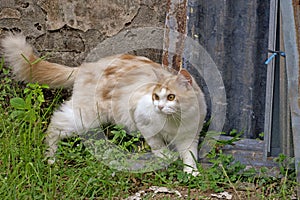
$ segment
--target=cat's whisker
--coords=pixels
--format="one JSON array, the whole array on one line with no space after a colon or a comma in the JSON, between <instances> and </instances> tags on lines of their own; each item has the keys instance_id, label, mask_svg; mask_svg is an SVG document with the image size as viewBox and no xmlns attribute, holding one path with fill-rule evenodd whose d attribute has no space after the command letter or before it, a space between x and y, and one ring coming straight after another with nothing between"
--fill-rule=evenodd
<instances>
[{"instance_id":1,"label":"cat's whisker","mask_svg":"<svg viewBox=\"0 0 300 200\"><path fill-rule=\"evenodd\" d=\"M176 113L175 113L171 115L177 127L178 126L182 123L182 121L180 115L177 114L176 116Z\"/></svg>"}]
</instances>

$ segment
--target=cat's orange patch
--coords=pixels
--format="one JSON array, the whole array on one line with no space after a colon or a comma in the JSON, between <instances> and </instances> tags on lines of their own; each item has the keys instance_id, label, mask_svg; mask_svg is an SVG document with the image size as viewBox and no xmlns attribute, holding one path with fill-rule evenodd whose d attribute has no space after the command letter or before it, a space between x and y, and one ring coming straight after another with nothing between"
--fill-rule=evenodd
<instances>
[{"instance_id":1,"label":"cat's orange patch","mask_svg":"<svg viewBox=\"0 0 300 200\"><path fill-rule=\"evenodd\" d=\"M104 76L107 76L105 77L112 75L114 75L119 69L119 67L115 66L111 66L113 67L109 67L104 70Z\"/></svg>"},{"instance_id":2,"label":"cat's orange patch","mask_svg":"<svg viewBox=\"0 0 300 200\"><path fill-rule=\"evenodd\" d=\"M111 99L111 94L109 89L103 89L102 93L102 97L104 100L108 100Z\"/></svg>"},{"instance_id":3,"label":"cat's orange patch","mask_svg":"<svg viewBox=\"0 0 300 200\"><path fill-rule=\"evenodd\" d=\"M125 54L121 56L120 59L125 60L135 60L142 63L149 64L153 65L153 67L160 67L160 65L148 59L135 56L129 54Z\"/></svg>"},{"instance_id":4,"label":"cat's orange patch","mask_svg":"<svg viewBox=\"0 0 300 200\"><path fill-rule=\"evenodd\" d=\"M167 85L163 85L159 83L157 84L156 85L153 90L153 93L160 93L164 88L168 93L170 90Z\"/></svg>"},{"instance_id":5,"label":"cat's orange patch","mask_svg":"<svg viewBox=\"0 0 300 200\"><path fill-rule=\"evenodd\" d=\"M112 90L114 89L114 85L108 85L108 86L102 89L102 96L103 100L111 100L112 96Z\"/></svg>"},{"instance_id":6,"label":"cat's orange patch","mask_svg":"<svg viewBox=\"0 0 300 200\"><path fill-rule=\"evenodd\" d=\"M157 64L155 63L154 62L150 60L143 59L141 60L140 61L147 64L153 64L155 66L154 64Z\"/></svg>"},{"instance_id":7,"label":"cat's orange patch","mask_svg":"<svg viewBox=\"0 0 300 200\"><path fill-rule=\"evenodd\" d=\"M135 56L129 54L125 54L123 55L119 58L126 60L132 60L136 58Z\"/></svg>"},{"instance_id":8,"label":"cat's orange patch","mask_svg":"<svg viewBox=\"0 0 300 200\"><path fill-rule=\"evenodd\" d=\"M160 68L161 66L161 65L150 60L146 59L139 59L139 61L145 64L151 64L152 66L152 67L156 68Z\"/></svg>"}]
</instances>

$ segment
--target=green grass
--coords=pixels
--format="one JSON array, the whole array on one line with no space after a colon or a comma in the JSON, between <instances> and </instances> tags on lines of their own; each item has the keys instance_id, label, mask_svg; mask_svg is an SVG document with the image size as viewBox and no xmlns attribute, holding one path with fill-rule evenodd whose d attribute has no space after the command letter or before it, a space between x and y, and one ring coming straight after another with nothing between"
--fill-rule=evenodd
<instances>
[{"instance_id":1,"label":"green grass","mask_svg":"<svg viewBox=\"0 0 300 200\"><path fill-rule=\"evenodd\" d=\"M58 150L56 164L48 165L44 157L45 147L43 143L44 134L54 109L62 102L62 90L51 91L45 86L34 84L25 85L17 83L11 79L9 69L3 67L4 59L0 63L0 76L1 80L0 91L0 199L123 199L142 189L146 189L152 186L163 186L187 191L187 198L199 198L210 192L231 191L234 195L239 189L240 185L250 184L256 188L255 194L249 189L243 190L246 195L241 199L254 199L252 195L259 199L288 199L293 193L296 185L295 178L295 172L283 164L288 158L282 156L278 158L282 177L280 178L269 177L265 175L265 167L258 171L251 169L241 173L245 166L239 163L232 164L233 160L232 156L224 155L220 152L213 151L209 156L213 167L205 168L199 165L200 176L192 177L182 172L183 165L181 161L176 161L166 169L144 173L134 173L114 170L101 163L91 154L85 148L78 138L68 140L61 143ZM136 149L135 139L131 139L120 145L128 149ZM117 128L113 133L123 135L123 131ZM46 92L52 95L45 96ZM152 199L151 194L147 199Z\"/></svg>"}]
</instances>

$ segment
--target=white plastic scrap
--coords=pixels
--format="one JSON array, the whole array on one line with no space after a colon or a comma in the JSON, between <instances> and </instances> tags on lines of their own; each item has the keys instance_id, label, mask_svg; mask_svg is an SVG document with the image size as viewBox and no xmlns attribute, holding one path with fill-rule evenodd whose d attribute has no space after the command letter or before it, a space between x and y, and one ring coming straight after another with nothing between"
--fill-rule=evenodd
<instances>
[{"instance_id":1,"label":"white plastic scrap","mask_svg":"<svg viewBox=\"0 0 300 200\"><path fill-rule=\"evenodd\" d=\"M212 197L215 197L220 199L224 199L231 200L232 199L232 195L227 192L221 192L223 193L215 194L211 194Z\"/></svg>"},{"instance_id":2,"label":"white plastic scrap","mask_svg":"<svg viewBox=\"0 0 300 200\"><path fill-rule=\"evenodd\" d=\"M180 199L182 196L178 190L169 189L166 187L152 186L147 190L155 192L154 193L153 196L155 196L155 194L161 193L176 194ZM148 193L146 191L142 190L140 191L139 191L133 195L125 199L126 200L142 200L143 196L144 196Z\"/></svg>"},{"instance_id":3,"label":"white plastic scrap","mask_svg":"<svg viewBox=\"0 0 300 200\"><path fill-rule=\"evenodd\" d=\"M175 194L179 196L177 197L182 197L182 196L178 190L169 189L165 187L151 186L149 189L153 191L154 191L155 194L160 193L164 193Z\"/></svg>"},{"instance_id":4,"label":"white plastic scrap","mask_svg":"<svg viewBox=\"0 0 300 200\"><path fill-rule=\"evenodd\" d=\"M136 194L125 199L126 200L142 200L143 195L144 197L145 192L146 191L142 190L140 191L136 193L134 193Z\"/></svg>"}]
</instances>

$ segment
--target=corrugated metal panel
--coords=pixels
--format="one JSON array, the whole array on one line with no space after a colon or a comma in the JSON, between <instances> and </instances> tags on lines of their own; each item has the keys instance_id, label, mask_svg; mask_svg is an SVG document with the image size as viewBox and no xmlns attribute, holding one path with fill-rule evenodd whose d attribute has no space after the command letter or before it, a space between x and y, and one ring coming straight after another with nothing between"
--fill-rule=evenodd
<instances>
[{"instance_id":1,"label":"corrugated metal panel","mask_svg":"<svg viewBox=\"0 0 300 200\"><path fill-rule=\"evenodd\" d=\"M227 105L226 121L224 129L227 132L232 129L236 129L240 131L244 131L244 138L257 138L259 134L264 131L264 118L266 75L267 69L264 63L267 56L268 42L269 14L269 1L262 0L258 1L238 0L240 1L200 0L190 0L188 6L194 10L189 16L188 31L189 36L197 39L213 59L221 73L225 85L228 107Z\"/></svg>"},{"instance_id":2,"label":"corrugated metal panel","mask_svg":"<svg viewBox=\"0 0 300 200\"><path fill-rule=\"evenodd\" d=\"M262 1L261 3L253 2L231 2L214 0L209 2L205 1L193 0L188 0L188 6L183 6L187 1L179 1L169 0L169 8L166 20L166 26L164 44L164 64L177 70L181 67L174 58L183 57L183 64L198 80L201 84L208 97L207 102L209 104L212 121L210 128L218 131L225 130L237 129L241 131L245 130L245 137L254 138L263 130L266 68L264 62L267 56L268 26L268 16L269 4ZM257 141L245 140L244 146L247 142L250 149L234 151L237 158L245 157L245 155L253 155L251 152L254 144L260 144ZM263 147L259 146L261 154L254 154L259 157L243 160L254 165L263 163L268 164L262 160L263 156ZM204 156L212 146L211 141L204 141L200 153L200 157ZM187 24L185 18L177 14L187 12L188 18ZM188 33L186 38L185 33L184 23L186 24ZM184 55L182 55L182 47L183 41L185 44ZM225 119L223 116L227 116L225 127L223 127ZM177 53L176 57L171 57L173 52ZM231 95L226 99L226 93ZM202 76L202 78L198 76L198 71ZM228 104L230 108L225 112ZM200 70L194 70L198 67ZM184 40L180 36L184 36Z\"/></svg>"},{"instance_id":3,"label":"corrugated metal panel","mask_svg":"<svg viewBox=\"0 0 300 200\"><path fill-rule=\"evenodd\" d=\"M271 57L276 55L270 52L269 54L270 58L269 62L267 64L266 94L265 109L264 139L265 143L265 157L269 156L273 150L271 142L272 138L272 130L277 130L272 127L273 123L272 122L274 118L273 117L273 111L274 89L276 60L276 57L273 58ZM269 30L269 34L268 49L275 51L278 47L277 43L278 37L277 33L278 27L278 0L271 0L270 5Z\"/></svg>"},{"instance_id":4,"label":"corrugated metal panel","mask_svg":"<svg viewBox=\"0 0 300 200\"><path fill-rule=\"evenodd\" d=\"M289 105L291 110L291 119L293 135L294 148L295 160L295 164L297 172L297 179L300 183L300 123L300 71L299 58L300 40L299 36L300 30L300 19L299 8L300 4L299 1L286 0L281 2L281 6L280 4L282 18L282 22L284 37L284 43L286 55L286 68L287 72L288 92ZM300 195L300 188L298 188L298 195Z\"/></svg>"},{"instance_id":5,"label":"corrugated metal panel","mask_svg":"<svg viewBox=\"0 0 300 200\"><path fill-rule=\"evenodd\" d=\"M280 144L280 148L281 152L279 153L282 153L288 156L293 157L294 155L294 148L292 136L291 119L291 112L289 104L288 93L288 79L286 63L286 58L281 56L280 55L279 66L280 66L279 73L279 80L280 84L279 91L279 112L280 119L279 123L280 129L280 138L279 136ZM284 52L285 52L284 39L284 32L282 24L282 18L281 16L280 25L280 50Z\"/></svg>"},{"instance_id":6,"label":"corrugated metal panel","mask_svg":"<svg viewBox=\"0 0 300 200\"><path fill-rule=\"evenodd\" d=\"M181 64L177 57L182 57L182 45L184 40L180 36L185 36L185 29L186 19L182 17L183 13L188 12L187 35L191 38L197 40L213 60L222 76L225 87L227 98L227 104L226 122L223 131L228 132L233 129L240 131L244 131L244 137L249 138L257 138L260 133L264 131L264 116L266 79L267 69L264 63L267 56L268 44L269 14L269 1L254 1L242 0L238 1L202 0L185 0L179 1L169 0L169 10L166 21L166 30L165 34L163 63L168 66L173 65L172 67L178 70ZM210 96L203 80L198 80L204 84L204 91ZM171 34L170 30L182 33L178 35ZM169 49L172 49L176 54L171 56Z\"/></svg>"}]
</instances>

